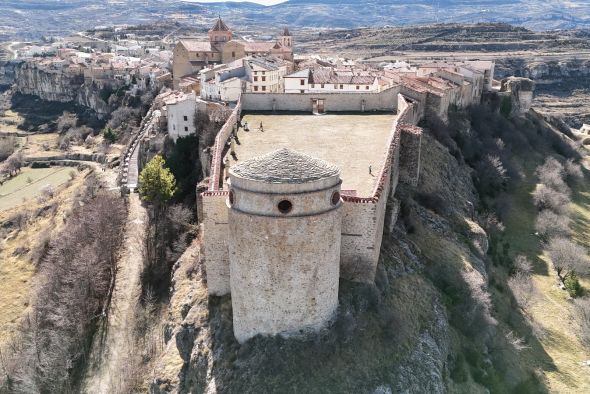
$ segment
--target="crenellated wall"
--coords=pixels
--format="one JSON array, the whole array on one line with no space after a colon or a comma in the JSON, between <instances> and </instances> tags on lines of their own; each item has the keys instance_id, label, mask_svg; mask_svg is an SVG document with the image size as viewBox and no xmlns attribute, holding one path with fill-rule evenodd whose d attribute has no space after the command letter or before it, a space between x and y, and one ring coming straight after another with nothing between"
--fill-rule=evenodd
<instances>
[{"instance_id":1,"label":"crenellated wall","mask_svg":"<svg viewBox=\"0 0 590 394\"><path fill-rule=\"evenodd\" d=\"M396 93L395 105L389 102L389 108L396 107L398 115L393 123L389 140L389 147L384 156L381 171L377 176L378 180L372 193L367 196L358 196L356 191L342 190L343 203L340 260L340 276L345 279L368 283L373 282L379 257L388 201L397 206L389 210L388 229L394 225L398 206L393 198L399 180L411 184L417 184L419 170L421 129L415 126L423 114L423 108L420 103ZM230 294L230 285L228 247L228 222L227 191L222 190L221 184L223 151L239 117L242 109L252 109L251 101L243 95L234 112L217 136L212 153L211 172L209 190L201 195L204 220L204 252L206 261L209 290L212 295ZM341 109L354 102L351 101L341 105ZM261 103L262 99L257 98L255 103ZM294 104L295 109L302 102ZM274 95L255 95L260 97Z\"/></svg>"}]
</instances>

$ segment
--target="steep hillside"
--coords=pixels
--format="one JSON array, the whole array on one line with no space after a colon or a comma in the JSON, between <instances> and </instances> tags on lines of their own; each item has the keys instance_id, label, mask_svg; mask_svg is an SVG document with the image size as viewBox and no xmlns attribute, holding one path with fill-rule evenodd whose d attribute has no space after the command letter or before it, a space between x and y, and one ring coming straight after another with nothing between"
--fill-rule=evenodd
<instances>
[{"instance_id":1,"label":"steep hillside","mask_svg":"<svg viewBox=\"0 0 590 394\"><path fill-rule=\"evenodd\" d=\"M245 392L374 393L405 392L508 393L533 393L551 391L586 390L590 382L578 364L584 357L572 305L567 302L567 294L556 286L555 277L540 256L541 240L532 234L537 213L529 193L536 183L534 168L548 155L576 154L558 132L533 112L527 118L509 120L487 108L475 108L470 112L452 114L450 126L430 122L423 143L421 180L417 189L400 188L397 196L402 202L400 217L394 229L386 229L375 286L371 286L342 281L338 317L335 324L318 335L304 340L258 337L242 345L236 342L232 334L231 301L228 297L208 299L203 261L200 257L198 238L175 266L172 297L167 314L166 345L153 374L145 382L153 393L196 392L241 393ZM519 308L508 282L514 272L514 262L520 254L527 255L535 264L533 280L539 290L534 309ZM495 192L484 163L488 154L499 154L509 171ZM560 318L544 312L551 308L561 309L571 317L571 325L556 343L551 330ZM586 181L579 186L590 191Z\"/></svg>"}]
</instances>

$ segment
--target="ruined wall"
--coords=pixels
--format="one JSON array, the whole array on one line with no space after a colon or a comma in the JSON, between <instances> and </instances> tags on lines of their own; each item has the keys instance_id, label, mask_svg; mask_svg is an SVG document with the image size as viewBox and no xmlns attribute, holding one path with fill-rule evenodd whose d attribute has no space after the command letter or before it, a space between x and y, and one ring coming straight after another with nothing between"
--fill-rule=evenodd
<instances>
[{"instance_id":1,"label":"ruined wall","mask_svg":"<svg viewBox=\"0 0 590 394\"><path fill-rule=\"evenodd\" d=\"M203 223L205 230L203 234L203 252L206 264L208 289L210 295L222 296L230 293L230 275L229 260L228 239L229 235L228 216L228 207L226 201L228 196L228 192L207 192L202 196L203 216Z\"/></svg>"},{"instance_id":2,"label":"ruined wall","mask_svg":"<svg viewBox=\"0 0 590 394\"><path fill-rule=\"evenodd\" d=\"M535 83L531 80L527 78L515 77L508 77L510 78L503 79L501 83L501 90L498 94L502 97L505 97L511 101L510 108L510 115L514 115L518 116L527 113L530 109L532 105Z\"/></svg>"},{"instance_id":3,"label":"ruined wall","mask_svg":"<svg viewBox=\"0 0 590 394\"><path fill-rule=\"evenodd\" d=\"M282 93L266 94L246 93L242 94L242 104L244 110L255 111L289 111L312 112L312 99L325 99L325 112L361 112L364 106L365 111L391 111L397 109L397 95L399 92L399 87L397 86L390 89L377 93L342 93L338 92L330 93L312 93L296 94Z\"/></svg>"}]
</instances>

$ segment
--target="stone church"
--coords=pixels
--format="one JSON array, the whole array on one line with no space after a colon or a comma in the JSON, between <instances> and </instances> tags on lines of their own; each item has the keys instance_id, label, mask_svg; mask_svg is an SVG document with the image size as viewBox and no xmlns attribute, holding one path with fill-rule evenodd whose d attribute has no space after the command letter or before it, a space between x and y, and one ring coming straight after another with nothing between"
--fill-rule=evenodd
<instances>
[{"instance_id":1,"label":"stone church","mask_svg":"<svg viewBox=\"0 0 590 394\"><path fill-rule=\"evenodd\" d=\"M263 42L253 42L234 39L233 33L220 17L208 33L209 41L192 38L181 38L174 49L173 58L173 66L174 86L177 90L181 78L196 74L201 70L210 66L228 63L252 55L271 55L289 61L293 61L293 40L289 31L286 27L275 41Z\"/></svg>"}]
</instances>

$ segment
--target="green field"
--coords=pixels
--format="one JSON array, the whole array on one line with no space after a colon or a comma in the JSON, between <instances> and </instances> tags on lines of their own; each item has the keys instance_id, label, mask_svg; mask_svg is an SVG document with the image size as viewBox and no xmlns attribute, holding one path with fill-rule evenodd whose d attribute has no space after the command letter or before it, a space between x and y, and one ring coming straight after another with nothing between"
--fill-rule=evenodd
<instances>
[{"instance_id":1,"label":"green field","mask_svg":"<svg viewBox=\"0 0 590 394\"><path fill-rule=\"evenodd\" d=\"M51 168L42 168L38 169L24 168L19 175L5 182L0 188L0 211L6 210L14 207L30 199L35 198L41 194L42 189L48 185L56 187L66 182L69 178L69 174L72 168L68 167L53 167Z\"/></svg>"}]
</instances>

